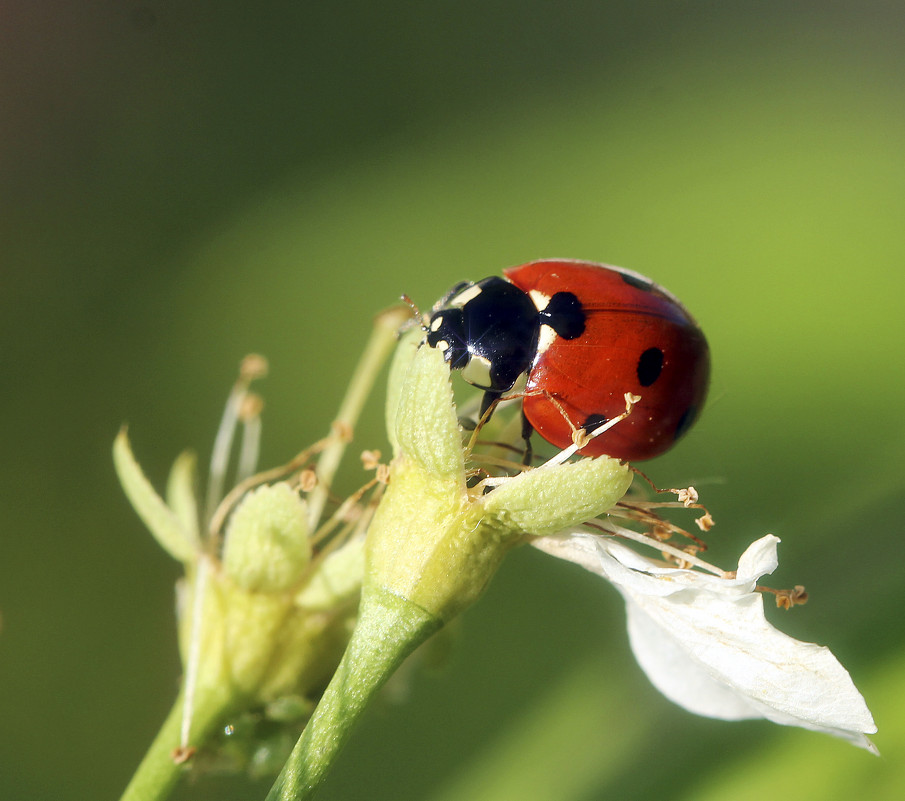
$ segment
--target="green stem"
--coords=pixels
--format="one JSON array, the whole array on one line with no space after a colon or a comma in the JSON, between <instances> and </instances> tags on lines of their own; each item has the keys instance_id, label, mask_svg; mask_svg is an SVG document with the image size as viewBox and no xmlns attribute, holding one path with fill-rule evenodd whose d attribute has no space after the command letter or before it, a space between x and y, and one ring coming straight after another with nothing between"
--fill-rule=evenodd
<instances>
[{"instance_id":1,"label":"green stem","mask_svg":"<svg viewBox=\"0 0 905 801\"><path fill-rule=\"evenodd\" d=\"M183 708L183 697L180 693L161 728L121 797L121 801L162 801L169 796L185 770L187 765L175 763L173 752L180 746ZM204 743L218 721L222 719L232 699L226 694L209 692L196 699L192 717L191 740L194 745Z\"/></svg>"},{"instance_id":2,"label":"green stem","mask_svg":"<svg viewBox=\"0 0 905 801\"><path fill-rule=\"evenodd\" d=\"M441 622L416 605L384 590L371 588L362 599L358 622L343 658L306 728L268 796L266 801L302 801L313 797L371 699L408 655L440 628Z\"/></svg>"}]
</instances>

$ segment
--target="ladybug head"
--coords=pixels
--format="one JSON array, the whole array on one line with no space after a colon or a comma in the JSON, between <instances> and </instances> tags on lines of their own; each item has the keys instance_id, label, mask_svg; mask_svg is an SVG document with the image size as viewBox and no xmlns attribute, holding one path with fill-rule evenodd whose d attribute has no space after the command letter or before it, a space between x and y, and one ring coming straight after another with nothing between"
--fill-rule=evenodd
<instances>
[{"instance_id":1,"label":"ladybug head","mask_svg":"<svg viewBox=\"0 0 905 801\"><path fill-rule=\"evenodd\" d=\"M446 308L437 311L432 314L429 321L426 341L429 346L441 350L451 369L461 370L466 367L470 359L465 333L463 312L461 308Z\"/></svg>"},{"instance_id":2,"label":"ladybug head","mask_svg":"<svg viewBox=\"0 0 905 801\"><path fill-rule=\"evenodd\" d=\"M479 282L459 285L439 304L427 322L427 345L441 350L451 369L461 370L463 379L487 392L501 393L510 390L521 374L529 370L536 354L540 324L537 308L527 294L503 278L491 277Z\"/></svg>"}]
</instances>

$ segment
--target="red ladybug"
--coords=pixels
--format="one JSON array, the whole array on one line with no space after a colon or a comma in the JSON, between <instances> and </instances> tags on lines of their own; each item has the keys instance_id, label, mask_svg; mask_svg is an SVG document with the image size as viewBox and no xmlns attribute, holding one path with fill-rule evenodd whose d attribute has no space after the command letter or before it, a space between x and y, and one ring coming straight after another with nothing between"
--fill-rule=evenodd
<instances>
[{"instance_id":1,"label":"red ladybug","mask_svg":"<svg viewBox=\"0 0 905 801\"><path fill-rule=\"evenodd\" d=\"M469 382L485 391L482 413L527 373L522 409L526 443L533 429L554 446L564 448L572 444L574 428L591 430L625 411L625 392L642 397L628 417L588 443L581 452L586 455L608 455L625 460L651 459L669 449L697 418L707 392L710 366L709 349L702 331L676 297L642 275L621 268L575 260L541 260L504 270L505 276L458 284L435 306L427 325L427 345L443 350L446 361Z\"/></svg>"}]
</instances>

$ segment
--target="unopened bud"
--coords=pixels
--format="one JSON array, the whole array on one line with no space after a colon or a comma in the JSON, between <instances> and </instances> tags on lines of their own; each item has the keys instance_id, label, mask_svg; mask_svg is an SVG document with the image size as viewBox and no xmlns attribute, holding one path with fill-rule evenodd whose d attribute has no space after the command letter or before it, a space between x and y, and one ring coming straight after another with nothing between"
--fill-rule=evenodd
<instances>
[{"instance_id":1,"label":"unopened bud","mask_svg":"<svg viewBox=\"0 0 905 801\"><path fill-rule=\"evenodd\" d=\"M295 584L310 561L311 549L306 514L306 505L286 483L258 487L244 498L231 517L226 536L223 555L223 562L227 575L241 587L251 591L280 592L288 589Z\"/></svg>"}]
</instances>

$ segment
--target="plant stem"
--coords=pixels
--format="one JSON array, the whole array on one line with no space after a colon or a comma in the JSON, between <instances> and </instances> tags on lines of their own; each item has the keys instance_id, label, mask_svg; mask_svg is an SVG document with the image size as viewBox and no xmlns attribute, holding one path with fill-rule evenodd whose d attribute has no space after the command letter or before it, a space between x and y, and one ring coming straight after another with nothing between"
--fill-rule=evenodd
<instances>
[{"instance_id":1,"label":"plant stem","mask_svg":"<svg viewBox=\"0 0 905 801\"><path fill-rule=\"evenodd\" d=\"M441 622L413 603L380 588L368 589L362 599L358 622L343 658L306 728L268 796L266 801L302 801L313 797L371 699L408 655L440 628Z\"/></svg>"},{"instance_id":2,"label":"plant stem","mask_svg":"<svg viewBox=\"0 0 905 801\"><path fill-rule=\"evenodd\" d=\"M187 767L174 761L173 753L181 744L181 735L183 704L183 695L180 693L161 728L121 797L121 801L161 801L168 797ZM196 700L193 712L191 733L193 742L204 743L210 732L228 709L231 699L227 694L208 691L200 695Z\"/></svg>"}]
</instances>

